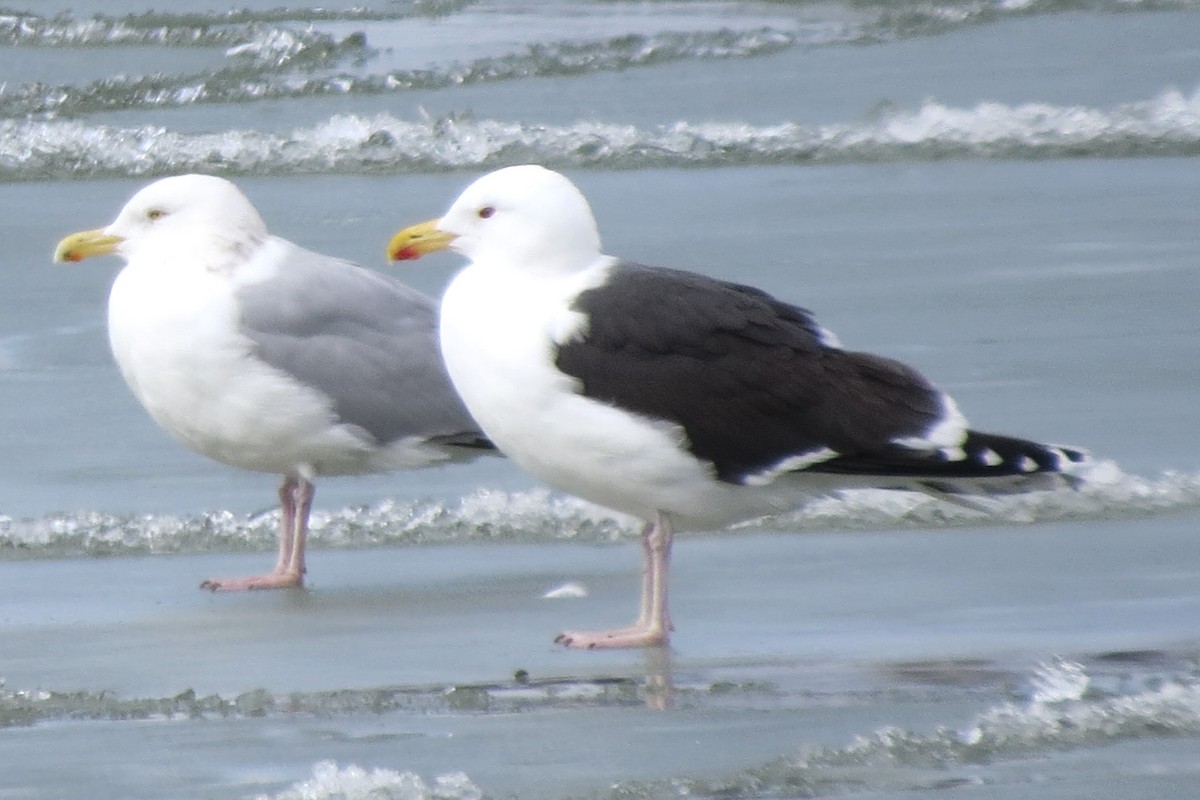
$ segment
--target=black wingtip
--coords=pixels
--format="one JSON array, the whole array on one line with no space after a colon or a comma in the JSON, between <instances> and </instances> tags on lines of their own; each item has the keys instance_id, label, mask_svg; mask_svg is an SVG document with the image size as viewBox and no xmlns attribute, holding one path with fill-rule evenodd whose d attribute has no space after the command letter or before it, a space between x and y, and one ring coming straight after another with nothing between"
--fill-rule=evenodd
<instances>
[{"instance_id":1,"label":"black wingtip","mask_svg":"<svg viewBox=\"0 0 1200 800\"><path fill-rule=\"evenodd\" d=\"M960 465L968 475L981 477L1043 473L1063 473L1070 465L1084 463L1088 458L1086 452L1077 448L1045 444L1009 436L972 431L968 431L966 438L961 447L963 459L947 459L948 466Z\"/></svg>"},{"instance_id":2,"label":"black wingtip","mask_svg":"<svg viewBox=\"0 0 1200 800\"><path fill-rule=\"evenodd\" d=\"M1088 460L1087 452L1077 448L1044 444L1019 438L969 430L960 447L937 450L915 450L898 445L881 451L857 454L844 454L808 467L807 471L813 472L895 479L926 491L945 495L1002 493L1063 486L1078 488L1083 481L1071 472L1071 468Z\"/></svg>"}]
</instances>

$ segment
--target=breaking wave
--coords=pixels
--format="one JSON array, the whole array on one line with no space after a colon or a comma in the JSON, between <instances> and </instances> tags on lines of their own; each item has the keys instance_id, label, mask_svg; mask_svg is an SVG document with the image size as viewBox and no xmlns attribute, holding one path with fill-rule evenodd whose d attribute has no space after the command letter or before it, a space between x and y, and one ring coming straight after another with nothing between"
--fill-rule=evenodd
<instances>
[{"instance_id":1,"label":"breaking wave","mask_svg":"<svg viewBox=\"0 0 1200 800\"><path fill-rule=\"evenodd\" d=\"M521 677L502 683L453 684L344 688L313 692L274 692L266 688L256 688L233 695L199 694L190 688L167 697L123 697L111 691L70 691L39 689L7 689L0 678L0 729L58 721L177 721L215 719L289 718L306 717L320 718L364 714L492 713L505 714L548 708L591 706L639 706L653 690L634 678L550 678L538 680ZM680 694L726 694L732 689L725 683L681 689Z\"/></svg>"},{"instance_id":2,"label":"breaking wave","mask_svg":"<svg viewBox=\"0 0 1200 800\"><path fill-rule=\"evenodd\" d=\"M332 761L324 761L314 765L312 777L281 793L269 795L258 795L254 800L323 800L327 798L341 800L481 800L485 795L474 785L465 773L459 772L437 776L431 786L414 772L375 768L368 770L352 764L342 768Z\"/></svg>"},{"instance_id":3,"label":"breaking wave","mask_svg":"<svg viewBox=\"0 0 1200 800\"><path fill-rule=\"evenodd\" d=\"M493 168L514 163L536 162L557 168L635 169L657 167L713 167L741 165L915 161L947 159L1019 159L1152 156L1188 156L1200 154L1200 89L1188 95L1172 88L1149 100L1106 109L1032 104L983 103L971 108L957 108L929 100L914 110L887 108L861 121L827 125L682 122L646 129L614 123L580 122L566 126L474 119L467 115L407 122L387 114L371 116L337 115L316 126L280 133L241 130L200 134L175 132L158 126L120 128L69 121L9 121L0 123L0 181L95 177L152 176L198 171L229 175L340 174L387 174Z\"/></svg>"},{"instance_id":4,"label":"breaking wave","mask_svg":"<svg viewBox=\"0 0 1200 800\"><path fill-rule=\"evenodd\" d=\"M730 774L643 781L623 781L590 795L596 798L717 797L740 798L830 796L853 790L932 790L973 782L980 765L1043 757L1044 753L1200 734L1200 674L1186 664L1186 654L1116 653L1075 660L1054 658L1038 666L1015 699L1000 701L959 725L943 724L926 733L890 726L856 736L843 746L801 745L798 752ZM199 696L189 689L167 698L122 698L111 692L66 692L0 689L0 728L65 720L121 722L153 719L178 724L213 718L334 717L395 714L507 714L588 706L638 706L657 690L647 678L554 679L531 681L517 676L504 683L374 688L276 694L261 688L233 696ZM312 775L260 800L367 798L477 800L485 794L464 772L449 772L428 782L414 772L321 761L312 766ZM759 694L775 703L787 700L781 687L757 682L738 686L719 681L696 683L674 689L676 703L690 706L721 705L731 692ZM845 703L848 697L828 696L828 703ZM811 704L817 697L806 691L804 702Z\"/></svg>"},{"instance_id":5,"label":"breaking wave","mask_svg":"<svg viewBox=\"0 0 1200 800\"><path fill-rule=\"evenodd\" d=\"M400 8L328 10L320 8L173 14L156 12L118 17L98 15L86 19L0 11L0 44L28 48L66 48L137 47L214 49L218 67L193 73L113 74L83 85L9 82L0 87L0 118L75 118L99 112L164 109L218 103L244 103L275 99L380 95L531 78L574 76L652 67L673 62L756 58L792 48L866 44L940 34L959 27L1017 16L1078 10L1081 5L1103 11L1196 8L1200 0L1102 0L1082 4L1074 0L979 0L854 5L824 20L801 14L790 21L778 14L742 28L722 26L723 17L714 15L711 29L631 31L604 38L535 42L465 62L436 63L419 69L381 69L379 53L394 45L387 33L371 25L416 17L436 17L471 11L471 1L427 0ZM320 23L361 24L361 30L339 36L320 28ZM636 25L668 26L675 17L665 14L654 23L640 17Z\"/></svg>"},{"instance_id":6,"label":"breaking wave","mask_svg":"<svg viewBox=\"0 0 1200 800\"><path fill-rule=\"evenodd\" d=\"M667 785L654 782L618 784L605 798L649 798L671 796L742 798L828 796L845 792L879 790L931 791L975 782L977 778L955 775L956 771L980 764L1031 757L1053 750L1067 750L1115 743L1123 740L1200 734L1200 677L1193 672L1169 677L1147 675L1140 684L1115 691L1093 682L1083 664L1058 659L1041 665L1031 680L1031 690L1026 700L995 705L960 728L940 727L929 734L891 727L857 737L845 747L810 747L797 756L780 759L733 775L710 779L674 779Z\"/></svg>"},{"instance_id":7,"label":"breaking wave","mask_svg":"<svg viewBox=\"0 0 1200 800\"><path fill-rule=\"evenodd\" d=\"M177 13L155 10L118 16L99 14L79 19L66 13L47 16L25 11L0 10L0 43L11 46L38 47L173 46L226 46L238 43L270 26L292 24L306 27L319 22L372 22L396 20L412 17L435 17L446 16L474 5L477 0L413 0L407 4L391 3L383 8L354 7L341 9L331 9L319 7L254 10L242 8L223 11L186 11Z\"/></svg>"},{"instance_id":8,"label":"breaking wave","mask_svg":"<svg viewBox=\"0 0 1200 800\"><path fill-rule=\"evenodd\" d=\"M539 43L518 52L446 66L372 73L365 71L332 71L343 64L367 61L373 53L362 33L339 39L321 32L278 29L223 32L197 31L180 35L192 45L223 46L230 65L203 73L112 76L81 86L34 83L0 91L0 117L75 117L101 111L172 108L214 103L232 103L329 96L378 95L538 77L557 77L623 70L691 59L745 58L773 53L814 37L765 28L746 31L727 30L623 35L600 41Z\"/></svg>"},{"instance_id":9,"label":"breaking wave","mask_svg":"<svg viewBox=\"0 0 1200 800\"><path fill-rule=\"evenodd\" d=\"M748 530L787 533L826 531L964 527L1132 517L1193 512L1200 508L1200 474L1167 473L1154 480L1125 474L1109 462L1095 464L1079 489L1040 492L983 499L969 506L950 503L922 494L881 490L849 490L814 501L787 515L768 517L736 526L722 536ZM481 489L455 502L390 500L368 507L313 512L310 539L315 547L355 548L465 542L617 542L635 539L640 528L636 521L574 498L540 490L513 492ZM278 524L277 511L247 517L226 511L189 516L153 515L119 515L82 510L26 520L0 516L0 558L10 559L238 551L272 551Z\"/></svg>"},{"instance_id":10,"label":"breaking wave","mask_svg":"<svg viewBox=\"0 0 1200 800\"><path fill-rule=\"evenodd\" d=\"M122 15L95 14L81 19L65 13L50 16L8 9L0 11L0 43L22 47L187 46L226 45L252 33L278 26L292 26L302 29L324 22L374 23L416 18L446 17L471 11L477 0L411 0L407 3L393 2L374 7L329 8L320 6L259 9L235 8L224 11L188 11L176 13L158 10ZM887 3L852 3L831 18L838 20L825 27L841 31L837 37L817 42L849 42L858 44L938 34L967 25L991 22L1006 18L1086 10L1094 13L1191 9L1200 6L1199 0L899 0ZM776 0L777 8L812 9L812 0ZM698 11L704 8L704 2L692 3Z\"/></svg>"}]
</instances>

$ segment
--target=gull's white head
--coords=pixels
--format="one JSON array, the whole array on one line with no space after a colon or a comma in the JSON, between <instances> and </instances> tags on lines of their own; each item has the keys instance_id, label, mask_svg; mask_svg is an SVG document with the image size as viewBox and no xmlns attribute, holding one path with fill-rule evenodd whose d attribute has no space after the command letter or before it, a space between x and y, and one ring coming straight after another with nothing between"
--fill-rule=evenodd
<instances>
[{"instance_id":1,"label":"gull's white head","mask_svg":"<svg viewBox=\"0 0 1200 800\"><path fill-rule=\"evenodd\" d=\"M242 258L261 244L268 236L266 225L255 208L233 183L218 177L192 174L161 179L141 189L127 202L113 222L104 228L79 232L64 238L55 250L55 261L78 261L92 256L115 253L129 261L146 252L168 253L205 259L213 269L233 260Z\"/></svg>"},{"instance_id":2,"label":"gull's white head","mask_svg":"<svg viewBox=\"0 0 1200 800\"><path fill-rule=\"evenodd\" d=\"M448 248L460 253L476 263L498 265L546 274L568 273L591 265L601 254L599 233L590 206L578 188L563 175L537 165L521 165L498 170L481 177L465 189L442 218L400 231L390 242L388 252L390 257L397 260L417 258L426 253Z\"/></svg>"}]
</instances>

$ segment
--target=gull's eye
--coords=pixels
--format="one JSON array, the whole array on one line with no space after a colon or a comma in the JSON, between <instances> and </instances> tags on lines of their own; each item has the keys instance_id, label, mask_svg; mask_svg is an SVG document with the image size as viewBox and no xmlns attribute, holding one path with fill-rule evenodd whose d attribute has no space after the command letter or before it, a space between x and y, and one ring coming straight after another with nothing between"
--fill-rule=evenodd
<instances>
[{"instance_id":1,"label":"gull's eye","mask_svg":"<svg viewBox=\"0 0 1200 800\"><path fill-rule=\"evenodd\" d=\"M166 216L166 212L158 208L149 210L146 214L147 219L154 221Z\"/></svg>"},{"instance_id":2,"label":"gull's eye","mask_svg":"<svg viewBox=\"0 0 1200 800\"><path fill-rule=\"evenodd\" d=\"M495 208L491 206L486 206L479 209L477 213L478 217L482 219L488 219L492 217L495 212Z\"/></svg>"}]
</instances>

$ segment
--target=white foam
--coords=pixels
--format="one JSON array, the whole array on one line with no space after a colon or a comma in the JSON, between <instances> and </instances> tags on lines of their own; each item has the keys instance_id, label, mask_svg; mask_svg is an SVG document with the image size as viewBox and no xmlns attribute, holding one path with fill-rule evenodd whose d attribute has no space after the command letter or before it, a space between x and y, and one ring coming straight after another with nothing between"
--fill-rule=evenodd
<instances>
[{"instance_id":1,"label":"white foam","mask_svg":"<svg viewBox=\"0 0 1200 800\"><path fill-rule=\"evenodd\" d=\"M921 493L869 489L847 490L811 501L792 512L735 525L725 535L754 530L781 533L839 530L973 527L1087 519L1127 518L1200 509L1200 473L1168 472L1154 479L1126 474L1110 461L1090 462L1078 470L1079 488L989 497L985 504L952 504ZM365 507L313 511L309 540L317 547L348 548L473 541L543 542L566 541L601 543L636 540L640 527L638 521L575 498L540 489L517 492L480 488L455 501L419 500L404 502L392 500ZM22 558L247 550L271 551L275 546L277 511L248 516L221 511L192 516L154 515L116 515L93 511L79 511L21 520L0 515L0 556L18 552Z\"/></svg>"},{"instance_id":2,"label":"white foam","mask_svg":"<svg viewBox=\"0 0 1200 800\"><path fill-rule=\"evenodd\" d=\"M225 52L226 57L248 57L257 61L280 65L292 59L302 51L306 45L302 39L292 32L285 29L271 29L262 32L250 40L229 48Z\"/></svg>"},{"instance_id":3,"label":"white foam","mask_svg":"<svg viewBox=\"0 0 1200 800\"><path fill-rule=\"evenodd\" d=\"M1090 680L1083 666L1062 660L1041 665L1032 680L1033 692L1029 700L1022 703L1004 703L981 714L956 737L964 744L1000 754L1013 753L1048 745L1059 747L1084 745L1100 740L1170 733L1200 734L1200 685L1193 680L1151 681L1147 688L1128 694L1092 697L1089 692Z\"/></svg>"},{"instance_id":4,"label":"white foam","mask_svg":"<svg viewBox=\"0 0 1200 800\"><path fill-rule=\"evenodd\" d=\"M437 776L431 786L414 772L381 768L367 769L354 765L340 767L334 761L322 761L313 766L313 776L280 793L271 795L259 794L255 800L360 800L481 800L483 794L463 772Z\"/></svg>"},{"instance_id":5,"label":"white foam","mask_svg":"<svg viewBox=\"0 0 1200 800\"><path fill-rule=\"evenodd\" d=\"M254 174L321 173L487 168L522 160L562 167L601 166L627 168L670 165L685 166L824 161L922 160L955 157L1037 158L1060 155L1101 157L1142 153L1188 155L1200 148L1200 89L1187 96L1172 88L1147 101L1107 109L1029 104L982 103L972 108L954 108L929 99L916 110L894 110L867 121L813 127L787 122L763 127L744 123L677 122L650 129L587 120L563 126L452 117L408 122L389 115L336 115L314 126L282 134L237 130L212 133L182 133L156 127L116 128L77 121L9 120L0 124L0 150L15 155L3 165L5 176L172 174L190 169ZM192 80L154 94L155 104L197 102L213 96L214 87ZM329 91L357 92L355 79L338 79ZM294 91L312 93L318 89L302 79ZM279 96L275 89L254 83L248 89ZM229 100L231 96L226 86L217 94Z\"/></svg>"},{"instance_id":6,"label":"white foam","mask_svg":"<svg viewBox=\"0 0 1200 800\"><path fill-rule=\"evenodd\" d=\"M982 712L959 730L942 726L927 734L889 726L854 738L847 746L815 748L791 764L780 779L784 784L800 773L816 781L826 772L871 765L944 768L995 759L1014 758L1051 749L1061 750L1125 738L1155 737L1170 734L1194 735L1200 732L1200 687L1192 677L1166 681L1150 679L1142 690L1116 696L1092 696L1086 671L1080 664L1060 660L1041 665L1033 679L1034 695L1022 702L1005 702Z\"/></svg>"},{"instance_id":7,"label":"white foam","mask_svg":"<svg viewBox=\"0 0 1200 800\"><path fill-rule=\"evenodd\" d=\"M948 503L930 495L874 489L845 490L816 500L788 514L751 521L736 527L768 530L801 531L805 530L910 527L953 527L982 524L1023 524L1083 519L1101 519L1155 514L1200 508L1200 473L1166 472L1155 480L1125 473L1113 461L1099 460L1072 468L1072 476L1080 481L1078 488L1031 492L986 498L986 504L961 505Z\"/></svg>"},{"instance_id":8,"label":"white foam","mask_svg":"<svg viewBox=\"0 0 1200 800\"><path fill-rule=\"evenodd\" d=\"M1090 684L1090 680L1083 666L1078 663L1060 659L1040 664L1031 679L1032 693L1031 699L1033 703L1053 703L1082 699Z\"/></svg>"}]
</instances>

